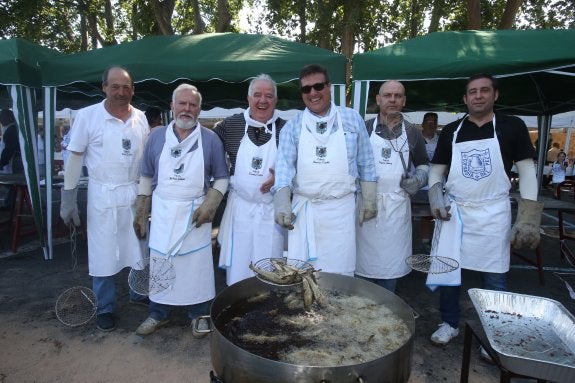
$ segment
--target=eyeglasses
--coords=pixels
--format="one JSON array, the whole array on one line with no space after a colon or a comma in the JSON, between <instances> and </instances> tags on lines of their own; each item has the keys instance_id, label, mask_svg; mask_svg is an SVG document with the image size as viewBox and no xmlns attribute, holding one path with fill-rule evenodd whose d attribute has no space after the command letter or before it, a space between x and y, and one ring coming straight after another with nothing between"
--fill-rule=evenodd
<instances>
[{"instance_id":1,"label":"eyeglasses","mask_svg":"<svg viewBox=\"0 0 575 383\"><path fill-rule=\"evenodd\" d=\"M319 82L321 83L316 83L312 85L308 85L301 87L301 92L305 94L307 94L311 92L312 88L317 91L322 91L324 88L328 83L329 82Z\"/></svg>"}]
</instances>

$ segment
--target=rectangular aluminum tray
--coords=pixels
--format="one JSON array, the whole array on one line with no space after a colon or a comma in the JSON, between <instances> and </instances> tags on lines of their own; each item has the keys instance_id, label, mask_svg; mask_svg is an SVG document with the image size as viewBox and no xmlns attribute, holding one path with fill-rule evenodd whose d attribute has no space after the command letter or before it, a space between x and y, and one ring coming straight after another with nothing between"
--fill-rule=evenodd
<instances>
[{"instance_id":1,"label":"rectangular aluminum tray","mask_svg":"<svg viewBox=\"0 0 575 383\"><path fill-rule=\"evenodd\" d=\"M469 289L468 293L480 318L484 330L491 346L498 355L501 363L505 368L512 372L536 378L558 382L575 382L575 317L560 303L550 299L534 296L479 289Z\"/></svg>"}]
</instances>

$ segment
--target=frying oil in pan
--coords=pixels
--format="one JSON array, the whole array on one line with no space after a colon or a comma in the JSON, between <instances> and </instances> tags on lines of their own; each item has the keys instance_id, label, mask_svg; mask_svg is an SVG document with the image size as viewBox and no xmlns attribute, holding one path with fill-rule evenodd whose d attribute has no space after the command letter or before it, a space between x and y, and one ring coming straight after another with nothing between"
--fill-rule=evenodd
<instances>
[{"instance_id":1,"label":"frying oil in pan","mask_svg":"<svg viewBox=\"0 0 575 383\"><path fill-rule=\"evenodd\" d=\"M214 319L216 327L223 335L237 346L251 353L265 358L294 364L316 366L341 366L363 363L380 358L401 347L411 336L408 326L386 306L376 303L371 299L343 294L334 291L326 292L327 304L320 306L315 303L309 313L304 310L300 291L296 289L281 289L236 302Z\"/></svg>"}]
</instances>

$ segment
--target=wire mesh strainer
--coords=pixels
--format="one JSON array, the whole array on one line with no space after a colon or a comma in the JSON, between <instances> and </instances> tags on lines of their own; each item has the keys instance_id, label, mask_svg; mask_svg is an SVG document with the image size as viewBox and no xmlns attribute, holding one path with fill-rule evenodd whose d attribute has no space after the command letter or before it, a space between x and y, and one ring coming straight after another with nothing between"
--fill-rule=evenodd
<instances>
[{"instance_id":1,"label":"wire mesh strainer","mask_svg":"<svg viewBox=\"0 0 575 383\"><path fill-rule=\"evenodd\" d=\"M256 273L256 277L261 281L268 284L284 287L298 285L302 283L301 273L316 271L310 263L300 260L287 258L283 257L284 258L265 258L258 261L249 267Z\"/></svg>"}]
</instances>

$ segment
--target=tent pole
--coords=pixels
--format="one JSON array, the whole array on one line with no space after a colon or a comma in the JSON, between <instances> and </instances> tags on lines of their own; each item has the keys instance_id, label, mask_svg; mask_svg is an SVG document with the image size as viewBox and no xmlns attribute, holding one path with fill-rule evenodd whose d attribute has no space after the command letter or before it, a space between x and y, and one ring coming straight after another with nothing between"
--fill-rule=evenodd
<instances>
[{"instance_id":1,"label":"tent pole","mask_svg":"<svg viewBox=\"0 0 575 383\"><path fill-rule=\"evenodd\" d=\"M546 163L547 145L550 129L552 117L550 114L545 114L538 117L538 155L537 170L538 188L539 192L541 192L544 169Z\"/></svg>"}]
</instances>

